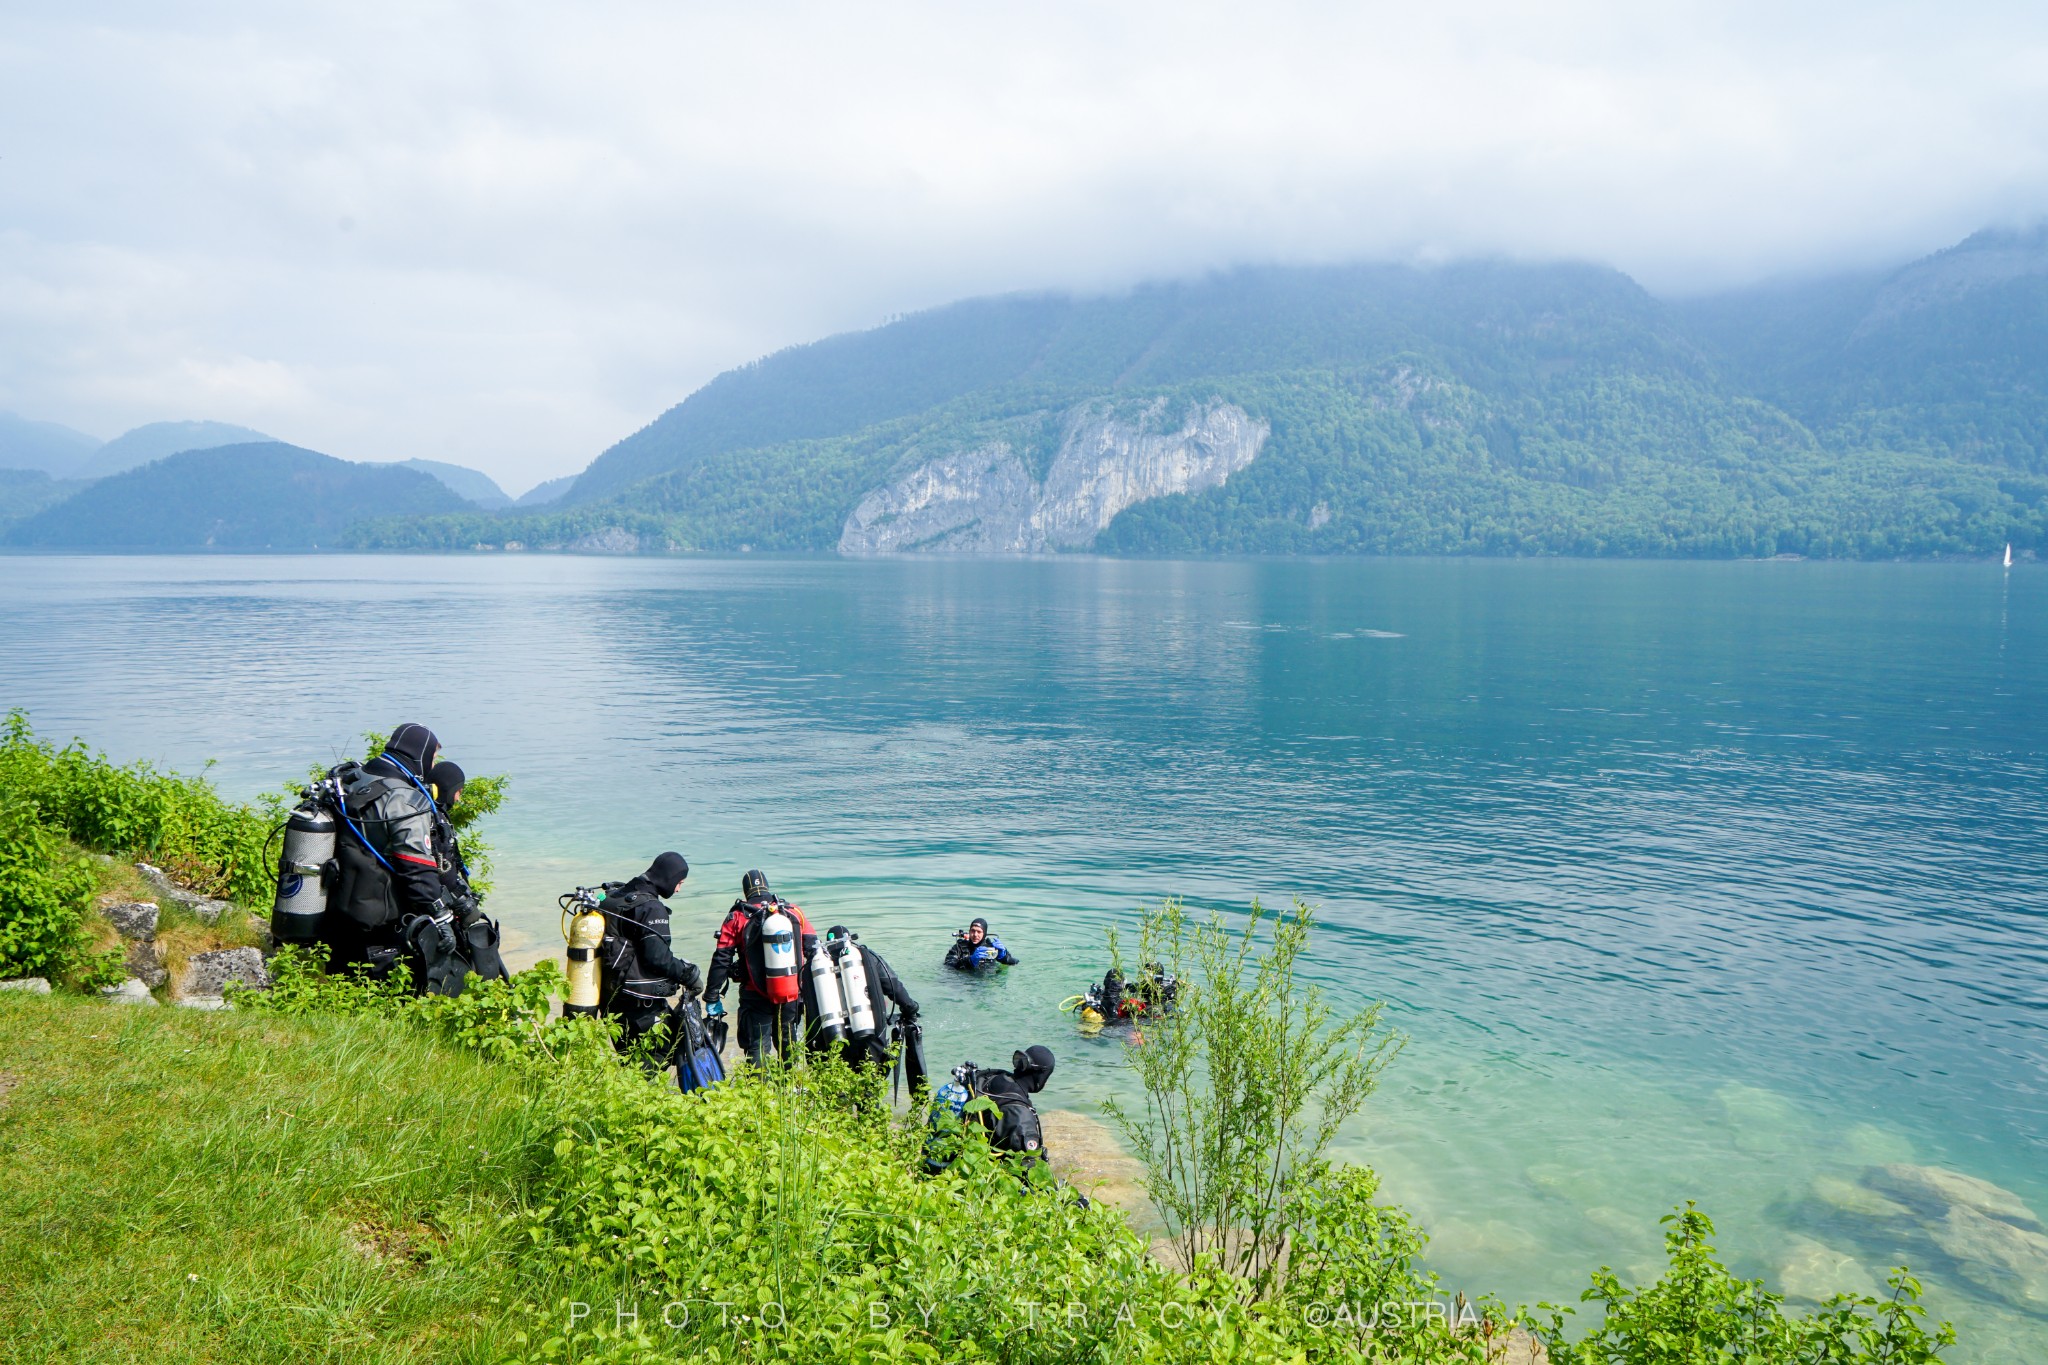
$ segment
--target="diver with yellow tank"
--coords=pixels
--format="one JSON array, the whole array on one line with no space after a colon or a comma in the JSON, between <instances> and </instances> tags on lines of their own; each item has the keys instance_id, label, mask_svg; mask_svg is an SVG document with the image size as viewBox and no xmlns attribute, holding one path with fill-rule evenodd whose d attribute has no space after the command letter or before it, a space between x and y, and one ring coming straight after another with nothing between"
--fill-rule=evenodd
<instances>
[{"instance_id":1,"label":"diver with yellow tank","mask_svg":"<svg viewBox=\"0 0 2048 1365\"><path fill-rule=\"evenodd\" d=\"M704 982L697 966L673 952L667 902L688 875L688 864L680 853L664 852L642 874L627 881L580 888L561 897L568 962L567 1017L605 1015L619 1019L618 1047L622 1053L638 1053L655 1071L674 1066L681 1089L697 1089L723 1079L718 1051L697 1004ZM681 1000L670 1003L679 988Z\"/></svg>"}]
</instances>

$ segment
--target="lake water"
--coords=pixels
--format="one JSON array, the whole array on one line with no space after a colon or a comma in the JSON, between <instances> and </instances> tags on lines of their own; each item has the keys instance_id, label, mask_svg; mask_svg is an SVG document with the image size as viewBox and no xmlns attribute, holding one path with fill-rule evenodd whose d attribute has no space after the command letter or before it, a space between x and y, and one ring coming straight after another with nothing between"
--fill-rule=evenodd
<instances>
[{"instance_id":1,"label":"lake water","mask_svg":"<svg viewBox=\"0 0 2048 1365\"><path fill-rule=\"evenodd\" d=\"M845 921L888 956L926 1007L935 1066L1047 1041L1061 1058L1051 1100L1078 1109L1126 1085L1116 1041L1081 1041L1056 1005L1102 971L1104 929L1165 894L1228 910L1299 896L1322 907L1313 973L1346 1000L1383 999L1411 1044L1345 1143L1434 1231L1433 1260L1454 1288L1572 1301L1595 1265L1653 1274L1662 1212L1691 1197L1715 1216L1736 1265L1758 1275L1830 1247L1877 1277L1902 1258L1926 1275L1933 1304L1972 1334L1962 1360L2048 1359L2048 1302L2028 1313L1920 1233L1839 1211L1811 1191L1894 1160L1942 1166L1998 1183L2048 1212L2048 573L2030 566L1517 562L875 562L560 558L0 558L0 706L26 707L39 731L190 771L210 759L224 791L249 797L401 720L426 720L469 771L510 774L493 905L533 956L559 948L555 894L681 848L696 869L678 901L681 946L701 961L744 867L759 866L822 925ZM986 915L1025 963L996 981L949 978L936 968L952 928Z\"/></svg>"}]
</instances>

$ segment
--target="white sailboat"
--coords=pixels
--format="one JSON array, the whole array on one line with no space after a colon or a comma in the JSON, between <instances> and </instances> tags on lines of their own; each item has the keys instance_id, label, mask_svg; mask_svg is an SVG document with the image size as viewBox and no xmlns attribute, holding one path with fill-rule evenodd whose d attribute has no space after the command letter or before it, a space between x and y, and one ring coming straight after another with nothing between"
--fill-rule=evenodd
<instances>
[{"instance_id":1,"label":"white sailboat","mask_svg":"<svg viewBox=\"0 0 2048 1365\"><path fill-rule=\"evenodd\" d=\"M2009 541L2005 546L2003 563L2005 568L2009 569L2013 562L2012 549Z\"/></svg>"}]
</instances>

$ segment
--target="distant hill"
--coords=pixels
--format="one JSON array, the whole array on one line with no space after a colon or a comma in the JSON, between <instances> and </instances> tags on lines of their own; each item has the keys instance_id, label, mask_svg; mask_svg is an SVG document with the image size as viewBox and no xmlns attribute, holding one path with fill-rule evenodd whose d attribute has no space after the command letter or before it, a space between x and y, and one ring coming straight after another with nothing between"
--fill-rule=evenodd
<instances>
[{"instance_id":1,"label":"distant hill","mask_svg":"<svg viewBox=\"0 0 2048 1365\"><path fill-rule=\"evenodd\" d=\"M106 443L72 473L74 477L100 479L179 452L230 445L273 442L274 438L248 428L212 421L178 421L152 423L133 429Z\"/></svg>"},{"instance_id":2,"label":"distant hill","mask_svg":"<svg viewBox=\"0 0 2048 1365\"><path fill-rule=\"evenodd\" d=\"M0 468L0 530L63 500L88 485L83 481L53 479L44 471Z\"/></svg>"},{"instance_id":3,"label":"distant hill","mask_svg":"<svg viewBox=\"0 0 2048 1365\"><path fill-rule=\"evenodd\" d=\"M395 463L397 467L417 470L438 479L465 500L487 510L496 510L512 505L512 499L487 475L464 466L429 460L413 459Z\"/></svg>"},{"instance_id":4,"label":"distant hill","mask_svg":"<svg viewBox=\"0 0 2048 1365\"><path fill-rule=\"evenodd\" d=\"M1724 360L1735 383L1793 414L1832 443L1946 454L2048 474L2048 223L2027 232L1988 231L1898 270L1749 290L1681 305L1674 313Z\"/></svg>"},{"instance_id":5,"label":"distant hill","mask_svg":"<svg viewBox=\"0 0 2048 1365\"><path fill-rule=\"evenodd\" d=\"M513 506L521 508L532 508L556 502L564 496L577 481L577 475L567 475L545 481L529 490L514 501Z\"/></svg>"},{"instance_id":6,"label":"distant hill","mask_svg":"<svg viewBox=\"0 0 2048 1365\"><path fill-rule=\"evenodd\" d=\"M778 353L719 377L595 460L559 504L495 516L376 522L350 534L355 545L424 548L517 545L606 551L729 550L962 553L1082 549L1125 554L1389 553L1885 557L2047 549L2048 232L1986 234L1900 270L1673 304L1653 298L1621 273L1593 266L1474 262L1430 268L1375 266L1252 269L1097 298L1038 296L975 300Z\"/></svg>"},{"instance_id":7,"label":"distant hill","mask_svg":"<svg viewBox=\"0 0 2048 1365\"><path fill-rule=\"evenodd\" d=\"M418 471L389 465L351 463L281 443L264 441L180 453L106 478L0 532L0 542L11 546L87 550L309 550L336 546L344 527L378 516L419 517L462 511L466 503L438 479Z\"/></svg>"},{"instance_id":8,"label":"distant hill","mask_svg":"<svg viewBox=\"0 0 2048 1365\"><path fill-rule=\"evenodd\" d=\"M0 412L0 469L35 470L60 478L69 477L103 444L96 438L57 423L28 420L9 412Z\"/></svg>"}]
</instances>

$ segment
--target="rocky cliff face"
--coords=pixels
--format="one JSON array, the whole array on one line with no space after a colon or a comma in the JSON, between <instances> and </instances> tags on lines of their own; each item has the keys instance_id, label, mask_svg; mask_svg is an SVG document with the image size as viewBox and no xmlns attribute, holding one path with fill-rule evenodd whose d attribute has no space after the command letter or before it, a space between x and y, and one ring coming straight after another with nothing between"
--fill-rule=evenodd
<instances>
[{"instance_id":1,"label":"rocky cliff face","mask_svg":"<svg viewBox=\"0 0 2048 1365\"><path fill-rule=\"evenodd\" d=\"M937 456L863 497L843 526L838 548L845 556L905 553L1012 554L1088 548L1121 510L1147 499L1216 487L1258 457L1271 428L1234 405L1217 403L1191 409L1176 424L1161 401L1132 419L1119 419L1099 405L1083 405L1068 416L1059 447L1042 484L1008 443L997 443Z\"/></svg>"}]
</instances>

